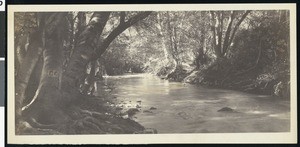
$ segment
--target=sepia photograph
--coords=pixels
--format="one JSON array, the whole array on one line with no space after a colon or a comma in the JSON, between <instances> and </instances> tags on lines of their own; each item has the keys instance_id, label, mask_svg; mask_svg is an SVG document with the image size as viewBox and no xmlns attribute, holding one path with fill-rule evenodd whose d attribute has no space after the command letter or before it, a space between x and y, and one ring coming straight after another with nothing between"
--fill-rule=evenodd
<instances>
[{"instance_id":1,"label":"sepia photograph","mask_svg":"<svg viewBox=\"0 0 300 147\"><path fill-rule=\"evenodd\" d=\"M95 143L95 139L82 141L74 139L82 136L90 138L110 137L110 141L103 140L99 143L125 143L126 137L146 139L131 143L179 143L182 134L182 142L208 143L226 136L230 142L255 142L255 138L246 136L274 135L275 142L296 142L296 80L295 4L276 4L272 9L267 5L230 5L191 5L122 5L62 7L58 6L8 6L8 35L9 45L8 54L9 58L8 73L9 79L8 118L8 141L14 143L36 143L28 138L43 137L38 143L74 143ZM258 142L269 142L271 137L257 139ZM46 139L53 137L61 140Z\"/></svg>"}]
</instances>

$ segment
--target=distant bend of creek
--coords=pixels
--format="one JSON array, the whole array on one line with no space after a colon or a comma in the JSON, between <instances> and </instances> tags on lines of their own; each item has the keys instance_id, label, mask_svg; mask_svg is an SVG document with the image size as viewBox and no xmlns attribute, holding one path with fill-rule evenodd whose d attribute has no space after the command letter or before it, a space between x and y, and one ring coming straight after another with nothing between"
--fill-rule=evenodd
<instances>
[{"instance_id":1,"label":"distant bend of creek","mask_svg":"<svg viewBox=\"0 0 300 147\"><path fill-rule=\"evenodd\" d=\"M114 89L111 93L118 98L119 104L124 110L132 108L137 108L141 110L134 115L133 119L142 125L146 128L154 128L160 133L223 133L246 132L290 132L290 101L277 98L270 96L250 94L231 90L205 88L200 86L177 82L172 82L167 80L163 80L155 76L148 74L128 74L119 76L107 76L104 80L105 83L114 83ZM234 111L219 111L227 107Z\"/></svg>"}]
</instances>

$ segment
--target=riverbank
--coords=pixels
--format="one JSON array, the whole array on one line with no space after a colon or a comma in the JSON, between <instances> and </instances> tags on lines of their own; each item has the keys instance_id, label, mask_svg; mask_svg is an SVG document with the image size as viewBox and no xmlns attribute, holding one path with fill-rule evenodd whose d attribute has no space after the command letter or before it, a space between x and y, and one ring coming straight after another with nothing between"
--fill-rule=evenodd
<instances>
[{"instance_id":1,"label":"riverbank","mask_svg":"<svg viewBox=\"0 0 300 147\"><path fill-rule=\"evenodd\" d=\"M82 95L80 99L78 99L71 104L66 108L64 108L64 113L70 116L70 121L66 123L62 124L46 125L35 122L22 121L17 130L17 134L22 135L62 135L66 134L70 135L75 134L145 134L154 133L156 132L150 129L146 129L140 124L135 121L131 118L127 117L120 107L115 104L118 103L117 97L110 94L111 87L114 85L106 85L100 84L100 83L104 81L99 81L99 86L97 90L97 96L92 96Z\"/></svg>"},{"instance_id":2,"label":"riverbank","mask_svg":"<svg viewBox=\"0 0 300 147\"><path fill-rule=\"evenodd\" d=\"M259 68L259 66L254 66L246 68L244 67L237 67L236 63L232 63L229 59L222 59L213 63L194 70L187 70L183 68L178 68L173 72L166 76L169 80L199 85L211 88L218 88L235 90L254 94L258 94L269 95L285 99L290 99L290 88L289 71L286 66L283 65L278 67L271 67L263 69Z\"/></svg>"}]
</instances>

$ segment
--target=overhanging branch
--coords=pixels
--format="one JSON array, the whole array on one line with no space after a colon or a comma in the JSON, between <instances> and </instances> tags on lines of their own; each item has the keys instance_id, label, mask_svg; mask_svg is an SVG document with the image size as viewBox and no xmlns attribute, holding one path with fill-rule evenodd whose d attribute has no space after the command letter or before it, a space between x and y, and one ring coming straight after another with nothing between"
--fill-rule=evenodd
<instances>
[{"instance_id":1,"label":"overhanging branch","mask_svg":"<svg viewBox=\"0 0 300 147\"><path fill-rule=\"evenodd\" d=\"M124 31L128 28L133 25L139 21L144 19L152 13L150 12L146 11L148 12L142 12L132 17L125 22L123 23L119 23L121 24L117 26L103 41L100 46L96 51L97 53L97 57L100 57L105 51L113 40Z\"/></svg>"}]
</instances>

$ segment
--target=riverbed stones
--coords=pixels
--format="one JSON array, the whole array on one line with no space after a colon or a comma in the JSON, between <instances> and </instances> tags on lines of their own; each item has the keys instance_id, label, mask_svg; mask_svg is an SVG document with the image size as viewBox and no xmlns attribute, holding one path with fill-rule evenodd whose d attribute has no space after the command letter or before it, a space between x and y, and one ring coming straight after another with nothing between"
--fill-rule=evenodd
<instances>
[{"instance_id":1,"label":"riverbed stones","mask_svg":"<svg viewBox=\"0 0 300 147\"><path fill-rule=\"evenodd\" d=\"M127 113L129 118L130 118L136 114L136 113L140 111L136 108L131 108L127 110L126 113Z\"/></svg>"},{"instance_id":2,"label":"riverbed stones","mask_svg":"<svg viewBox=\"0 0 300 147\"><path fill-rule=\"evenodd\" d=\"M177 114L177 115L186 120L191 118L191 116L187 113L182 111L178 113Z\"/></svg>"},{"instance_id":3,"label":"riverbed stones","mask_svg":"<svg viewBox=\"0 0 300 147\"><path fill-rule=\"evenodd\" d=\"M220 109L219 108L218 112L235 112L235 110L229 107L224 107Z\"/></svg>"},{"instance_id":4,"label":"riverbed stones","mask_svg":"<svg viewBox=\"0 0 300 147\"><path fill-rule=\"evenodd\" d=\"M148 110L144 110L143 113L154 113L152 111Z\"/></svg>"},{"instance_id":5,"label":"riverbed stones","mask_svg":"<svg viewBox=\"0 0 300 147\"><path fill-rule=\"evenodd\" d=\"M152 107L151 106L149 110L156 110L158 108Z\"/></svg>"},{"instance_id":6,"label":"riverbed stones","mask_svg":"<svg viewBox=\"0 0 300 147\"><path fill-rule=\"evenodd\" d=\"M142 132L145 134L157 134L157 130L153 128L147 128Z\"/></svg>"}]
</instances>

